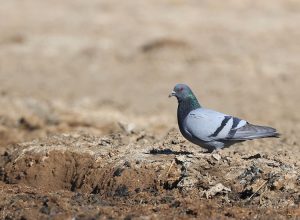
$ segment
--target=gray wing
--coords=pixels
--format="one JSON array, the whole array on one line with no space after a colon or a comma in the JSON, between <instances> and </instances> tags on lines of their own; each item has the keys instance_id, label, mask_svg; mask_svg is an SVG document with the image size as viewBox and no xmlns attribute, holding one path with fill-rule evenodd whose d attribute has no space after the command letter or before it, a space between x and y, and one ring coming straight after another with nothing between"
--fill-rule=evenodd
<instances>
[{"instance_id":1,"label":"gray wing","mask_svg":"<svg viewBox=\"0 0 300 220\"><path fill-rule=\"evenodd\" d=\"M246 120L243 120L218 112L208 109L201 108L191 111L185 120L185 124L184 128L192 137L197 138L203 141L211 141L225 139L231 137L235 134L238 129L247 124Z\"/></svg>"},{"instance_id":2,"label":"gray wing","mask_svg":"<svg viewBox=\"0 0 300 220\"><path fill-rule=\"evenodd\" d=\"M185 124L184 129L193 137L199 139L203 141L238 141L249 140L258 138L271 137L277 137L278 135L276 129L269 127L263 126L253 125L244 120L228 115L208 109L200 108L189 113L185 120Z\"/></svg>"},{"instance_id":3,"label":"gray wing","mask_svg":"<svg viewBox=\"0 0 300 220\"><path fill-rule=\"evenodd\" d=\"M279 133L273 128L265 126L254 125L249 123L247 123L247 124L239 128L234 131L233 130L230 136L230 133L226 139L227 140L248 140L260 138L271 137L278 137L279 135Z\"/></svg>"}]
</instances>

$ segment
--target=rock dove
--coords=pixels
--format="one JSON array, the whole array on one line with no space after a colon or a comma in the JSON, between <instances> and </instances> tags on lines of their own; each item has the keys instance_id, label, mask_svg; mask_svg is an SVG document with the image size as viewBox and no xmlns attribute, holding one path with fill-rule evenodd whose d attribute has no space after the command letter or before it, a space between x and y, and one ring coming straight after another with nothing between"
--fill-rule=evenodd
<instances>
[{"instance_id":1,"label":"rock dove","mask_svg":"<svg viewBox=\"0 0 300 220\"><path fill-rule=\"evenodd\" d=\"M263 126L253 125L244 120L209 109L201 107L197 99L190 88L184 84L177 84L169 97L175 96L178 101L177 118L180 131L185 138L193 143L206 149L210 152L229 146L236 143L259 138L274 137L278 137L279 133L274 128Z\"/></svg>"}]
</instances>

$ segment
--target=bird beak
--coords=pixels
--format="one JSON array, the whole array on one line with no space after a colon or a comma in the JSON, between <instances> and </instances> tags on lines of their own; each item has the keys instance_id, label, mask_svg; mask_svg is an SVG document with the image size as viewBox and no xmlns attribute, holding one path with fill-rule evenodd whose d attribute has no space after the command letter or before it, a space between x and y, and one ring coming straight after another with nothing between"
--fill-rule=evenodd
<instances>
[{"instance_id":1,"label":"bird beak","mask_svg":"<svg viewBox=\"0 0 300 220\"><path fill-rule=\"evenodd\" d=\"M176 93L177 92L173 91L169 94L169 98L176 95Z\"/></svg>"}]
</instances>

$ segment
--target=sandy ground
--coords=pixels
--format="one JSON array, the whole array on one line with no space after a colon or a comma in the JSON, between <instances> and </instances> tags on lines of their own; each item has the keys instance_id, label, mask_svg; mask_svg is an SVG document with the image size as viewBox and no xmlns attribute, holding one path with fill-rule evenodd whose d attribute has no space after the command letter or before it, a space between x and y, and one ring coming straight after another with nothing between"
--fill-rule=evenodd
<instances>
[{"instance_id":1,"label":"sandy ground","mask_svg":"<svg viewBox=\"0 0 300 220\"><path fill-rule=\"evenodd\" d=\"M187 1L181 0L123 1L14 0L2 0L0 10L0 212L0 219L187 219L191 218L208 219L300 219L300 145L300 94L300 2L295 0L237 1ZM217 154L205 154L202 149L184 140L178 132L176 117L177 100L166 98L177 82L184 82L191 86L203 106L244 118L253 123L267 125L277 128L282 135L280 139L267 139L237 144Z\"/></svg>"}]
</instances>

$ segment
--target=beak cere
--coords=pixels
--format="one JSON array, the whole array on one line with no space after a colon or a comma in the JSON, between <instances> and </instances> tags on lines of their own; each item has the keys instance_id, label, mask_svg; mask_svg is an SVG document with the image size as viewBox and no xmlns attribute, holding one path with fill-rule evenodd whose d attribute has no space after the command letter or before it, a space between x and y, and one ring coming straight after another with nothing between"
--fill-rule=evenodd
<instances>
[{"instance_id":1,"label":"beak cere","mask_svg":"<svg viewBox=\"0 0 300 220\"><path fill-rule=\"evenodd\" d=\"M176 93L177 92L173 91L169 94L169 98L176 95Z\"/></svg>"}]
</instances>

